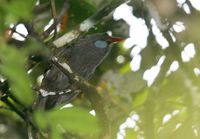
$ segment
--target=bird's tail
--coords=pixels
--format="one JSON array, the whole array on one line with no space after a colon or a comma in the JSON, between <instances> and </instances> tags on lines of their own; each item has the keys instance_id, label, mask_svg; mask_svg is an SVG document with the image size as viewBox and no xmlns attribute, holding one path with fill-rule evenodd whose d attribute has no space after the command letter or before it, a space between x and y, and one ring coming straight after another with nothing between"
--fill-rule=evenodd
<instances>
[{"instance_id":1,"label":"bird's tail","mask_svg":"<svg viewBox=\"0 0 200 139\"><path fill-rule=\"evenodd\" d=\"M46 93L44 96L44 91L42 94L41 92L45 90L40 90L40 94L39 92L38 98L34 106L34 109L39 109L48 110L54 108L54 107L64 105L70 103L74 98L80 94L80 91L76 90L78 91L74 91L66 92L68 91L58 93L52 92L48 92L48 96Z\"/></svg>"}]
</instances>

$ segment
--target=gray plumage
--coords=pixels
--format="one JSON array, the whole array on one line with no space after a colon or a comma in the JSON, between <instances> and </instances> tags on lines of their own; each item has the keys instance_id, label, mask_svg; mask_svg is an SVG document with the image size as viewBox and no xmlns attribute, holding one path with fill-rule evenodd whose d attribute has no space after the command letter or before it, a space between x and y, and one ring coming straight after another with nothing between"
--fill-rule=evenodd
<instances>
[{"instance_id":1,"label":"gray plumage","mask_svg":"<svg viewBox=\"0 0 200 139\"><path fill-rule=\"evenodd\" d=\"M56 56L64 62L67 61L67 63L73 71L88 80L94 72L98 65L102 62L109 52L111 48L109 45L112 43L109 36L106 34L92 34L94 35L90 35L82 37L73 45L69 47L64 47L59 49L57 54ZM61 104L68 103L75 97L80 93L78 92L73 90L72 83L70 83L69 78L54 65L52 65L52 66L45 74L41 84L41 90L45 91L47 94L47 92L51 92L56 95L48 95L48 94L45 96L40 94L39 97L37 105L44 108L45 109L49 109L57 105ZM62 92L64 93L59 93Z\"/></svg>"}]
</instances>

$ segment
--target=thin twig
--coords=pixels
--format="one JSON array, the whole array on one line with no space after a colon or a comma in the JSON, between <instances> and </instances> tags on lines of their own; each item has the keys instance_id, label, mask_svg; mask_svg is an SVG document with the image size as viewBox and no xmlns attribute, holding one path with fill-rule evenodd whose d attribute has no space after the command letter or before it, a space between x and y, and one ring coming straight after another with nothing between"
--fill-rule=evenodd
<instances>
[{"instance_id":1,"label":"thin twig","mask_svg":"<svg viewBox=\"0 0 200 139\"><path fill-rule=\"evenodd\" d=\"M57 14L56 13L55 0L50 0L51 6L51 11L54 22L55 25L56 23L56 18ZM54 32L54 39L56 37L57 33L57 27L55 27Z\"/></svg>"},{"instance_id":2,"label":"thin twig","mask_svg":"<svg viewBox=\"0 0 200 139\"><path fill-rule=\"evenodd\" d=\"M16 103L24 108L25 108L23 104L14 96L13 95L10 91L9 89L8 91L8 82L6 79L4 82L0 82L0 87L1 95L4 97L9 97Z\"/></svg>"},{"instance_id":3,"label":"thin twig","mask_svg":"<svg viewBox=\"0 0 200 139\"><path fill-rule=\"evenodd\" d=\"M31 126L33 130L36 130L42 137L46 137L44 135L37 127L32 121L30 115L28 115L28 112L23 112L21 111L16 107L9 101L7 96L2 96L4 97L1 97L2 102L3 102L8 106L12 109L10 110L12 110L18 114L25 122Z\"/></svg>"},{"instance_id":4,"label":"thin twig","mask_svg":"<svg viewBox=\"0 0 200 139\"><path fill-rule=\"evenodd\" d=\"M34 139L33 136L32 132L32 128L28 123L27 125L27 129L28 135L28 139Z\"/></svg>"},{"instance_id":5,"label":"thin twig","mask_svg":"<svg viewBox=\"0 0 200 139\"><path fill-rule=\"evenodd\" d=\"M1 96L1 100L7 105L15 112L24 120L27 121L25 114L19 110L9 101L7 96L3 96L2 98Z\"/></svg>"},{"instance_id":6,"label":"thin twig","mask_svg":"<svg viewBox=\"0 0 200 139\"><path fill-rule=\"evenodd\" d=\"M65 0L64 5L63 3L63 7L58 17L55 18L54 22L47 30L42 33L41 37L44 39L55 29L60 22L63 17L67 11L68 7L68 0Z\"/></svg>"},{"instance_id":7,"label":"thin twig","mask_svg":"<svg viewBox=\"0 0 200 139\"><path fill-rule=\"evenodd\" d=\"M40 14L48 10L49 10L50 5L49 2L45 2L47 3L40 4L35 6L33 10L33 13L37 15L38 14Z\"/></svg>"},{"instance_id":8,"label":"thin twig","mask_svg":"<svg viewBox=\"0 0 200 139\"><path fill-rule=\"evenodd\" d=\"M88 18L82 22L79 26L74 28L72 31L68 32L53 42L53 44L57 47L61 47L65 45L71 41L72 40L77 38L81 32L85 32L87 31L96 25L100 20L108 15L116 8L123 3L124 3L128 0L114 0L112 1L108 4L93 15ZM70 37L70 38L67 37L71 36Z\"/></svg>"},{"instance_id":9,"label":"thin twig","mask_svg":"<svg viewBox=\"0 0 200 139\"><path fill-rule=\"evenodd\" d=\"M5 108L3 109L11 110L21 117L26 123L27 124L31 126L32 128L33 129L37 131L41 136L45 136L43 134L32 121L32 118L30 114L29 113L28 109L25 110L27 111L23 111L17 108L12 102L12 101L22 106L23 109L27 108L15 98L8 89L9 89L7 85L8 85L6 81L3 82L0 82L0 91L1 95L0 100L5 103L8 107L1 106L0 108Z\"/></svg>"}]
</instances>

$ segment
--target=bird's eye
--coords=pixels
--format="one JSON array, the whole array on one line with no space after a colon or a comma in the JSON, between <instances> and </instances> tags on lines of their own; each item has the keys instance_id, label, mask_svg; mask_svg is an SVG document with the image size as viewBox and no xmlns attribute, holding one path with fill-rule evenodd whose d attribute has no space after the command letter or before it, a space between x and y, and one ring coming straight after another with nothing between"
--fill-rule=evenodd
<instances>
[{"instance_id":1,"label":"bird's eye","mask_svg":"<svg viewBox=\"0 0 200 139\"><path fill-rule=\"evenodd\" d=\"M96 46L94 47L101 48L106 48L108 44L106 41L98 40L97 40L94 45Z\"/></svg>"}]
</instances>

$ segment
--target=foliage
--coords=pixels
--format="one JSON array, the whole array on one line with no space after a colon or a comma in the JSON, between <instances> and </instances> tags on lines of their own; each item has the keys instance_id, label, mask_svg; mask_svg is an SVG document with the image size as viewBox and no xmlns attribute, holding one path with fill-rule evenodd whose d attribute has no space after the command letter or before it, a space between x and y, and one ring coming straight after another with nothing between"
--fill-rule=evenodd
<instances>
[{"instance_id":1,"label":"foliage","mask_svg":"<svg viewBox=\"0 0 200 139\"><path fill-rule=\"evenodd\" d=\"M200 107L199 103L200 99L199 75L200 71L199 62L199 11L190 0L181 1L137 0L132 0L122 6L133 7L132 15L135 25L144 23L144 26L148 29L147 45L143 47L137 47L139 44L133 44L127 49L127 45L128 39L143 38L137 42L145 41L145 36L140 36L141 30L131 33L130 22L122 17L121 20L113 20L112 13L118 6L127 1L123 0L42 0L35 1L31 0L27 1L23 0L0 0L0 7L0 108L0 139L46 138L59 139L65 138L70 139L101 138L110 139L114 138L137 139L141 138L150 139L198 139L200 136ZM113 35L128 38L124 43L115 44L109 55L97 69L89 82L80 83L80 89L89 91L84 92L71 102L71 107L62 108L59 106L49 111L45 111L34 107L37 100L37 92L40 85L40 76L45 73L51 64L51 59L54 54L54 49L51 45L64 34L77 30L80 35L111 31ZM190 61L184 61L182 56L188 45L194 46L195 51L195 55L191 57L190 53L185 52L189 57ZM157 72L159 72L152 84L146 83L144 74L148 71L152 76ZM164 45L159 42L159 37L164 39L170 46L164 49L160 46ZM137 65L133 65L135 59L141 56L140 68L136 69ZM179 68L169 71L170 68L174 62L178 62ZM23 26L29 35L17 29L20 24ZM80 32L79 27L86 24L89 29ZM95 117L89 113L92 109L96 111ZM182 27L181 31L176 30L174 26ZM50 31L44 29L48 28L47 25L51 27ZM160 62L163 55L164 61ZM160 35L158 38L155 32ZM75 37L72 41L76 41ZM20 37L24 39L19 40ZM91 90L95 92L90 93Z\"/></svg>"},{"instance_id":2,"label":"foliage","mask_svg":"<svg viewBox=\"0 0 200 139\"><path fill-rule=\"evenodd\" d=\"M79 108L69 108L67 109L57 110L53 110L50 112L36 112L35 114L36 121L41 128L46 129L48 126L48 129L52 131L51 132L53 138L61 138L60 134L62 134L63 130L76 134L84 136L94 137L98 135L99 129L97 125L97 121L94 116L93 116L87 111L83 109ZM87 128L85 128L85 125L87 125ZM54 126L57 125L56 127Z\"/></svg>"}]
</instances>

